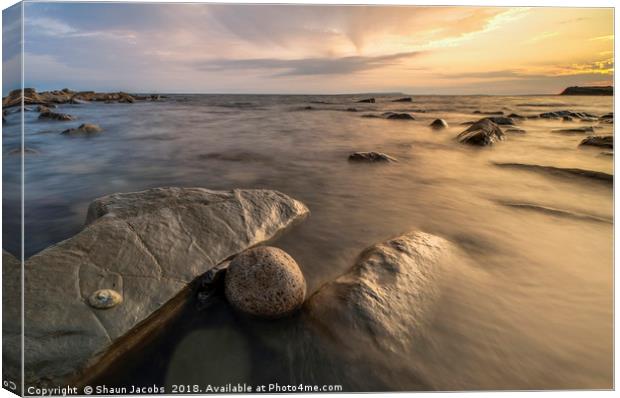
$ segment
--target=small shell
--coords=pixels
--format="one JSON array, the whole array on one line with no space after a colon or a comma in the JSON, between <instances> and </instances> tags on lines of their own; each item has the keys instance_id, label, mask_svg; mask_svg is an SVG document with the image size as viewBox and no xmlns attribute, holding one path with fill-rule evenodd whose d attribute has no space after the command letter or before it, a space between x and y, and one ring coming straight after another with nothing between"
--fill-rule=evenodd
<instances>
[{"instance_id":1,"label":"small shell","mask_svg":"<svg viewBox=\"0 0 620 398\"><path fill-rule=\"evenodd\" d=\"M122 296L116 291L111 289L102 289L96 291L89 297L88 301L89 305L95 308L100 309L106 309L111 308L121 303L123 300Z\"/></svg>"}]
</instances>

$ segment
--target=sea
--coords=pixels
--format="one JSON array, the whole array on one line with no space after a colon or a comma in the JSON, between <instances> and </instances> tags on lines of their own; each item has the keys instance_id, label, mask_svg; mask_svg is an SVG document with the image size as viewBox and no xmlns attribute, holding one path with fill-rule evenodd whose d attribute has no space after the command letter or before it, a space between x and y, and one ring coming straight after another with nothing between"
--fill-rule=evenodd
<instances>
[{"instance_id":1,"label":"sea","mask_svg":"<svg viewBox=\"0 0 620 398\"><path fill-rule=\"evenodd\" d=\"M277 321L252 320L235 312L221 299L204 312L189 303L180 316L145 343L129 351L98 379L99 384L116 387L161 386L170 391L176 386L250 384L341 386L343 391L591 389L613 388L613 190L612 183L542 168L500 167L499 162L614 173L611 150L578 145L589 135L612 135L614 125L591 121L533 118L513 119L522 133L506 133L505 139L485 148L460 144L455 137L486 113L518 114L526 117L563 109L600 116L613 110L613 97L549 96L412 96L411 102L392 102L404 95L373 95L375 103L358 103L365 95L174 95L159 101L140 101L132 104L96 103L59 105L55 111L69 113L78 119L67 122L39 120L35 110L24 112L24 141L29 151L24 158L24 250L26 258L81 231L89 202L103 195L169 186L202 187L211 189L258 188L278 190L307 204L312 215L270 244L285 250L298 262L306 278L309 295L351 268L360 252L371 245L410 231L423 231L446 238L465 252L468 260L454 265L436 281L440 295L422 331L410 331L419 336L405 353L385 352L365 361L313 334L303 314ZM20 113L10 113L3 125L3 249L19 255L21 235L21 157L10 152L21 145ZM355 151L380 151L398 160L388 164L349 163L348 156ZM92 137L68 137L59 133L82 123L99 124L104 132ZM410 113L416 120L397 120L363 117L388 112ZM563 134L553 130L592 126L595 132ZM450 127L438 131L428 126L435 118L443 118ZM362 345L353 351L366 352Z\"/></svg>"}]
</instances>

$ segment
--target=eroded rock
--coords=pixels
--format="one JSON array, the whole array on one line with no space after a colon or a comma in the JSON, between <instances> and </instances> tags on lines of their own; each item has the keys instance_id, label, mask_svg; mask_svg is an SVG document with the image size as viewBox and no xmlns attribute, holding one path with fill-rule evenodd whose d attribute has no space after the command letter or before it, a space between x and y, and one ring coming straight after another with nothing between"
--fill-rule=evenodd
<instances>
[{"instance_id":1,"label":"eroded rock","mask_svg":"<svg viewBox=\"0 0 620 398\"><path fill-rule=\"evenodd\" d=\"M503 140L504 134L497 124L496 124L488 118L484 118L473 124L467 129L458 135L457 139L462 143L479 146L486 146L491 145L500 140Z\"/></svg>"},{"instance_id":2,"label":"eroded rock","mask_svg":"<svg viewBox=\"0 0 620 398\"><path fill-rule=\"evenodd\" d=\"M438 296L437 280L443 270L455 264L455 247L443 238L421 232L413 232L375 245L367 249L360 255L355 264L347 273L320 288L306 303L305 308L315 323L345 347L365 347L365 352L354 352L357 357L366 355L370 358L375 356L367 350L376 350L383 356L387 353L407 356L415 342L417 334L430 319L430 313Z\"/></svg>"}]
</instances>

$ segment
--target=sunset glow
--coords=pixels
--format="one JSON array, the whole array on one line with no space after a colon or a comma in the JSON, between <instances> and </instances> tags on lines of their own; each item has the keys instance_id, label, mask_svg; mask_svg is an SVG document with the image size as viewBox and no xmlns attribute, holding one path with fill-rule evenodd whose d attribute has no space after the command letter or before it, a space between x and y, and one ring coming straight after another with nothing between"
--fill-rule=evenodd
<instances>
[{"instance_id":1,"label":"sunset glow","mask_svg":"<svg viewBox=\"0 0 620 398\"><path fill-rule=\"evenodd\" d=\"M405 92L415 94L519 94L556 93L570 85L611 85L613 78L613 9L562 8L403 7L222 5L188 4L107 4L27 3L25 9L25 68L27 85L49 90L69 83L73 88L174 92L292 93Z\"/></svg>"}]
</instances>

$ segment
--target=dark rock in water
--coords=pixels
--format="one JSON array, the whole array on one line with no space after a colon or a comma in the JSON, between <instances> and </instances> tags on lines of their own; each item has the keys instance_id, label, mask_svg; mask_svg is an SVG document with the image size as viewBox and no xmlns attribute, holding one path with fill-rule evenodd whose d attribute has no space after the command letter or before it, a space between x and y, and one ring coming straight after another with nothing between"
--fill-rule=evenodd
<instances>
[{"instance_id":1,"label":"dark rock in water","mask_svg":"<svg viewBox=\"0 0 620 398\"><path fill-rule=\"evenodd\" d=\"M334 281L326 284L307 300L305 309L313 324L328 335L347 352L356 347L364 347L363 353L356 349L353 355L356 359L375 360L394 355L410 359L411 351L431 318L432 310L440 294L437 283L443 272L462 262L464 258L457 257L458 249L445 239L425 233L415 231L377 244L363 251L352 268Z\"/></svg>"},{"instance_id":2,"label":"dark rock in water","mask_svg":"<svg viewBox=\"0 0 620 398\"><path fill-rule=\"evenodd\" d=\"M504 134L497 124L488 118L484 118L473 124L469 128L458 135L457 139L462 143L479 146L486 146L494 144L496 141L503 140Z\"/></svg>"},{"instance_id":3,"label":"dark rock in water","mask_svg":"<svg viewBox=\"0 0 620 398\"><path fill-rule=\"evenodd\" d=\"M101 127L95 124L91 124L85 123L87 124L82 124L78 127L65 130L60 134L71 136L89 136L97 134L103 131Z\"/></svg>"},{"instance_id":4,"label":"dark rock in water","mask_svg":"<svg viewBox=\"0 0 620 398\"><path fill-rule=\"evenodd\" d=\"M381 118L381 116L373 114L365 114L360 117L367 118Z\"/></svg>"},{"instance_id":5,"label":"dark rock in water","mask_svg":"<svg viewBox=\"0 0 620 398\"><path fill-rule=\"evenodd\" d=\"M572 86L574 87L569 87L564 90L560 95L580 95L589 96L598 95L613 96L613 86L591 86L587 87L581 86Z\"/></svg>"},{"instance_id":6,"label":"dark rock in water","mask_svg":"<svg viewBox=\"0 0 620 398\"><path fill-rule=\"evenodd\" d=\"M514 113L512 113L507 116L507 117L513 119L525 119L525 117L521 115Z\"/></svg>"},{"instance_id":7,"label":"dark rock in water","mask_svg":"<svg viewBox=\"0 0 620 398\"><path fill-rule=\"evenodd\" d=\"M501 116L505 114L504 113L503 111L483 111L477 110L472 113L476 114L493 115Z\"/></svg>"},{"instance_id":8,"label":"dark rock in water","mask_svg":"<svg viewBox=\"0 0 620 398\"><path fill-rule=\"evenodd\" d=\"M232 151L225 153L218 153L218 152L202 154L198 156L199 159L210 160L214 160L234 162L259 162L268 163L274 160L270 157L257 152L245 151Z\"/></svg>"},{"instance_id":9,"label":"dark rock in water","mask_svg":"<svg viewBox=\"0 0 620 398\"><path fill-rule=\"evenodd\" d=\"M375 98L369 98L367 99L363 99L356 102L360 103L376 103Z\"/></svg>"},{"instance_id":10,"label":"dark rock in water","mask_svg":"<svg viewBox=\"0 0 620 398\"><path fill-rule=\"evenodd\" d=\"M388 115L387 114L386 118L392 120L415 120L415 118L411 115L407 113L392 113Z\"/></svg>"},{"instance_id":11,"label":"dark rock in water","mask_svg":"<svg viewBox=\"0 0 620 398\"><path fill-rule=\"evenodd\" d=\"M355 108L347 108L346 111L349 112L356 112L359 111Z\"/></svg>"},{"instance_id":12,"label":"dark rock in water","mask_svg":"<svg viewBox=\"0 0 620 398\"><path fill-rule=\"evenodd\" d=\"M537 172L549 175L563 177L580 177L591 180L611 184L613 184L613 175L602 172L573 168L562 168L550 166L516 163L495 163L496 166L506 168L512 168L521 170Z\"/></svg>"},{"instance_id":13,"label":"dark rock in water","mask_svg":"<svg viewBox=\"0 0 620 398\"><path fill-rule=\"evenodd\" d=\"M216 191L199 188L158 188L139 192L114 194L97 199L89 207L85 227L77 234L30 257L23 268L25 281L23 285L25 322L27 326L24 337L28 353L25 358L25 383L32 385L43 383L63 385L78 374L87 377L103 357L116 356L136 343L136 333L149 333L160 327L182 307L190 293L189 284L198 277L234 255L271 239L293 223L305 217L309 211L305 205L279 192L270 190L246 190ZM97 310L86 304L84 298L101 289L112 289L122 293L122 303L108 310ZM22 359L18 343L15 347L4 351L4 364L20 364ZM8 267L5 260L2 269L4 281L21 280L21 267ZM9 296L3 315L20 312L21 295ZM21 342L21 327L5 329L4 342Z\"/></svg>"},{"instance_id":14,"label":"dark rock in water","mask_svg":"<svg viewBox=\"0 0 620 398\"><path fill-rule=\"evenodd\" d=\"M36 109L36 111L40 113L44 113L51 112L50 107L42 105L38 105Z\"/></svg>"},{"instance_id":15,"label":"dark rock in water","mask_svg":"<svg viewBox=\"0 0 620 398\"><path fill-rule=\"evenodd\" d=\"M573 120L573 118L569 116L562 116L562 121L565 122L572 122Z\"/></svg>"},{"instance_id":16,"label":"dark rock in water","mask_svg":"<svg viewBox=\"0 0 620 398\"><path fill-rule=\"evenodd\" d=\"M496 124L501 125L513 125L515 124L513 120L511 118L498 116L492 116L487 118Z\"/></svg>"},{"instance_id":17,"label":"dark rock in water","mask_svg":"<svg viewBox=\"0 0 620 398\"><path fill-rule=\"evenodd\" d=\"M614 113L612 112L606 114L601 116L600 119L612 119L612 121L614 117Z\"/></svg>"},{"instance_id":18,"label":"dark rock in water","mask_svg":"<svg viewBox=\"0 0 620 398\"><path fill-rule=\"evenodd\" d=\"M470 126L476 123L475 121L468 121L460 123L460 125L466 126Z\"/></svg>"},{"instance_id":19,"label":"dark rock in water","mask_svg":"<svg viewBox=\"0 0 620 398\"><path fill-rule=\"evenodd\" d=\"M613 224L613 220L607 218L594 215L580 213L536 204L526 203L504 202L500 201L499 203L505 206L518 209L529 210L538 212L554 216L557 216L582 220Z\"/></svg>"},{"instance_id":20,"label":"dark rock in water","mask_svg":"<svg viewBox=\"0 0 620 398\"><path fill-rule=\"evenodd\" d=\"M47 119L61 121L71 121L76 119L72 116L68 114L60 113L53 112L49 110L40 113L39 118L42 119Z\"/></svg>"},{"instance_id":21,"label":"dark rock in water","mask_svg":"<svg viewBox=\"0 0 620 398\"><path fill-rule=\"evenodd\" d=\"M590 126L586 127L580 127L565 129L556 129L551 131L552 133L563 134L584 134L590 132L594 132L594 128Z\"/></svg>"},{"instance_id":22,"label":"dark rock in water","mask_svg":"<svg viewBox=\"0 0 620 398\"><path fill-rule=\"evenodd\" d=\"M584 119L588 120L589 119L596 118L596 116L585 112L575 112L568 110L560 110L562 111L557 111L541 113L539 117L547 119L558 119L566 117L574 118L579 119Z\"/></svg>"},{"instance_id":23,"label":"dark rock in water","mask_svg":"<svg viewBox=\"0 0 620 398\"><path fill-rule=\"evenodd\" d=\"M306 283L300 268L292 257L282 250L274 247L255 247L247 250L237 255L231 262L226 272L225 281L225 295L234 308L248 314L258 317L270 319L275 319L291 314L303 304L306 292Z\"/></svg>"},{"instance_id":24,"label":"dark rock in water","mask_svg":"<svg viewBox=\"0 0 620 398\"><path fill-rule=\"evenodd\" d=\"M446 121L442 119L435 119L429 126L433 128L434 129L443 129L448 127L448 125Z\"/></svg>"},{"instance_id":25,"label":"dark rock in water","mask_svg":"<svg viewBox=\"0 0 620 398\"><path fill-rule=\"evenodd\" d=\"M614 139L612 135L607 136L590 136L581 141L580 146L592 146L609 148L613 149L614 145Z\"/></svg>"},{"instance_id":26,"label":"dark rock in water","mask_svg":"<svg viewBox=\"0 0 620 398\"><path fill-rule=\"evenodd\" d=\"M386 154L377 152L356 152L348 156L349 161L356 162L368 162L370 163L375 162L396 162L396 159Z\"/></svg>"},{"instance_id":27,"label":"dark rock in water","mask_svg":"<svg viewBox=\"0 0 620 398\"><path fill-rule=\"evenodd\" d=\"M403 98L392 100L392 102L412 102L412 98L410 97L405 97Z\"/></svg>"},{"instance_id":28,"label":"dark rock in water","mask_svg":"<svg viewBox=\"0 0 620 398\"><path fill-rule=\"evenodd\" d=\"M614 156L614 152L612 151L604 151L606 152L601 152L600 155L603 156L609 156L613 157Z\"/></svg>"},{"instance_id":29,"label":"dark rock in water","mask_svg":"<svg viewBox=\"0 0 620 398\"><path fill-rule=\"evenodd\" d=\"M9 150L8 154L11 155L15 155L28 154L35 155L40 153L35 149L27 147L24 147L22 153L22 148L16 148Z\"/></svg>"},{"instance_id":30,"label":"dark rock in water","mask_svg":"<svg viewBox=\"0 0 620 398\"><path fill-rule=\"evenodd\" d=\"M526 134L526 131L522 129L513 128L509 128L505 130L506 133L515 134Z\"/></svg>"}]
</instances>

